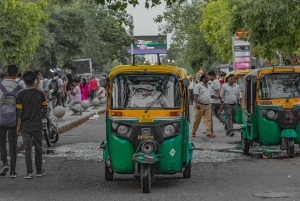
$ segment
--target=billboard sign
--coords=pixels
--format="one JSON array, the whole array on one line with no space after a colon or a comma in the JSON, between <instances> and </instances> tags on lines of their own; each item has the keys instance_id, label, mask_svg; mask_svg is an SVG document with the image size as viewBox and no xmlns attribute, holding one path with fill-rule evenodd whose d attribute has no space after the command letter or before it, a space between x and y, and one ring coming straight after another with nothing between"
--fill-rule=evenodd
<instances>
[{"instance_id":1,"label":"billboard sign","mask_svg":"<svg viewBox=\"0 0 300 201\"><path fill-rule=\"evenodd\" d=\"M244 40L247 39L248 39L248 33L246 30L242 31L243 30L238 30L234 36L232 38L232 49L233 61L233 65L234 69L250 69L251 67L251 46L250 42Z\"/></svg>"},{"instance_id":2,"label":"billboard sign","mask_svg":"<svg viewBox=\"0 0 300 201\"><path fill-rule=\"evenodd\" d=\"M73 61L75 62L76 70L76 74L79 74L92 73L92 64L91 59L80 59Z\"/></svg>"},{"instance_id":3,"label":"billboard sign","mask_svg":"<svg viewBox=\"0 0 300 201\"><path fill-rule=\"evenodd\" d=\"M167 36L163 35L157 36L159 35L155 36L134 36L135 40L134 44L133 45L133 54L166 54L167 52ZM131 54L132 54L131 49L131 47L126 47L127 52Z\"/></svg>"}]
</instances>

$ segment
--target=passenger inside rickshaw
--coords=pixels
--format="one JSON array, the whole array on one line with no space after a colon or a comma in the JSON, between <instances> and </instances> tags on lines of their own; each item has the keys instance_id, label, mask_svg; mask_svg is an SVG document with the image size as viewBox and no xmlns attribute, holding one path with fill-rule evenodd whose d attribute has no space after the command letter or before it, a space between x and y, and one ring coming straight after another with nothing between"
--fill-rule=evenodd
<instances>
[{"instance_id":1,"label":"passenger inside rickshaw","mask_svg":"<svg viewBox=\"0 0 300 201\"><path fill-rule=\"evenodd\" d=\"M180 94L178 85L177 81L174 76L170 75L153 75L149 76L135 75L121 75L114 79L112 95L112 107L133 108L149 108L147 107L156 108L161 108L180 107Z\"/></svg>"}]
</instances>

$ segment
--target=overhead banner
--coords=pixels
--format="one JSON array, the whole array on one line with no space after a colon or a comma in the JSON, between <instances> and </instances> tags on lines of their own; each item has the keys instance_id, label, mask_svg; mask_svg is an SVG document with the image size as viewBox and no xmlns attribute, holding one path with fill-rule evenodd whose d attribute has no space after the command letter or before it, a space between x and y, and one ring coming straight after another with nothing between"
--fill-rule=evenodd
<instances>
[{"instance_id":1,"label":"overhead banner","mask_svg":"<svg viewBox=\"0 0 300 201\"><path fill-rule=\"evenodd\" d=\"M134 36L135 40L134 44L133 45L133 54L167 54L167 36L163 35L155 36ZM130 45L129 47L126 47L126 49L128 53L132 54Z\"/></svg>"}]
</instances>

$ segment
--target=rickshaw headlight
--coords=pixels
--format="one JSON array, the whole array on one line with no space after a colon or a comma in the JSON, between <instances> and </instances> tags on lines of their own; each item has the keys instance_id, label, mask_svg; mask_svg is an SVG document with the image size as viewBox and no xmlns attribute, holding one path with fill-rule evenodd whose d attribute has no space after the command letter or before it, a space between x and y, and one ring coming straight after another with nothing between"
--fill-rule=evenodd
<instances>
[{"instance_id":1,"label":"rickshaw headlight","mask_svg":"<svg viewBox=\"0 0 300 201\"><path fill-rule=\"evenodd\" d=\"M164 133L168 136L173 135L175 133L175 129L173 125L166 125L164 128Z\"/></svg>"},{"instance_id":2,"label":"rickshaw headlight","mask_svg":"<svg viewBox=\"0 0 300 201\"><path fill-rule=\"evenodd\" d=\"M123 135L127 134L128 130L129 131L128 127L124 125L120 125L117 130L118 132L118 134Z\"/></svg>"},{"instance_id":3,"label":"rickshaw headlight","mask_svg":"<svg viewBox=\"0 0 300 201\"><path fill-rule=\"evenodd\" d=\"M274 111L271 110L267 112L268 119L269 118L275 118L276 114Z\"/></svg>"}]
</instances>

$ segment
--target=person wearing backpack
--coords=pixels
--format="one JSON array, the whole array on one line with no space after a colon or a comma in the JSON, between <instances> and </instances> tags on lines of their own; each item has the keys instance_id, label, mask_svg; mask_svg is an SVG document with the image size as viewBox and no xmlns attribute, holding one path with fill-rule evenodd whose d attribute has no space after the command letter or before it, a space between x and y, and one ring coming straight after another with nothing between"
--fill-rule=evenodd
<instances>
[{"instance_id":1,"label":"person wearing backpack","mask_svg":"<svg viewBox=\"0 0 300 201\"><path fill-rule=\"evenodd\" d=\"M7 69L7 78L3 80L3 81L0 85L0 147L1 157L3 164L3 166L0 172L0 176L5 176L9 168L7 158L6 141L6 137L8 133L8 140L10 155L10 175L12 179L18 176L15 170L16 166L17 150L17 143L18 137L16 131L16 116L17 118L16 109L16 97L18 92L23 89L15 80L17 76L18 68L16 65L9 65Z\"/></svg>"},{"instance_id":2,"label":"person wearing backpack","mask_svg":"<svg viewBox=\"0 0 300 201\"><path fill-rule=\"evenodd\" d=\"M64 86L62 81L63 80L58 77L58 72L54 72L54 76L50 82L49 84L49 88L50 90L54 89L53 90L52 96L57 98L51 101L52 103L52 107L54 110L55 106L60 105L61 107L62 103L62 96L65 96L64 90L63 88Z\"/></svg>"}]
</instances>

